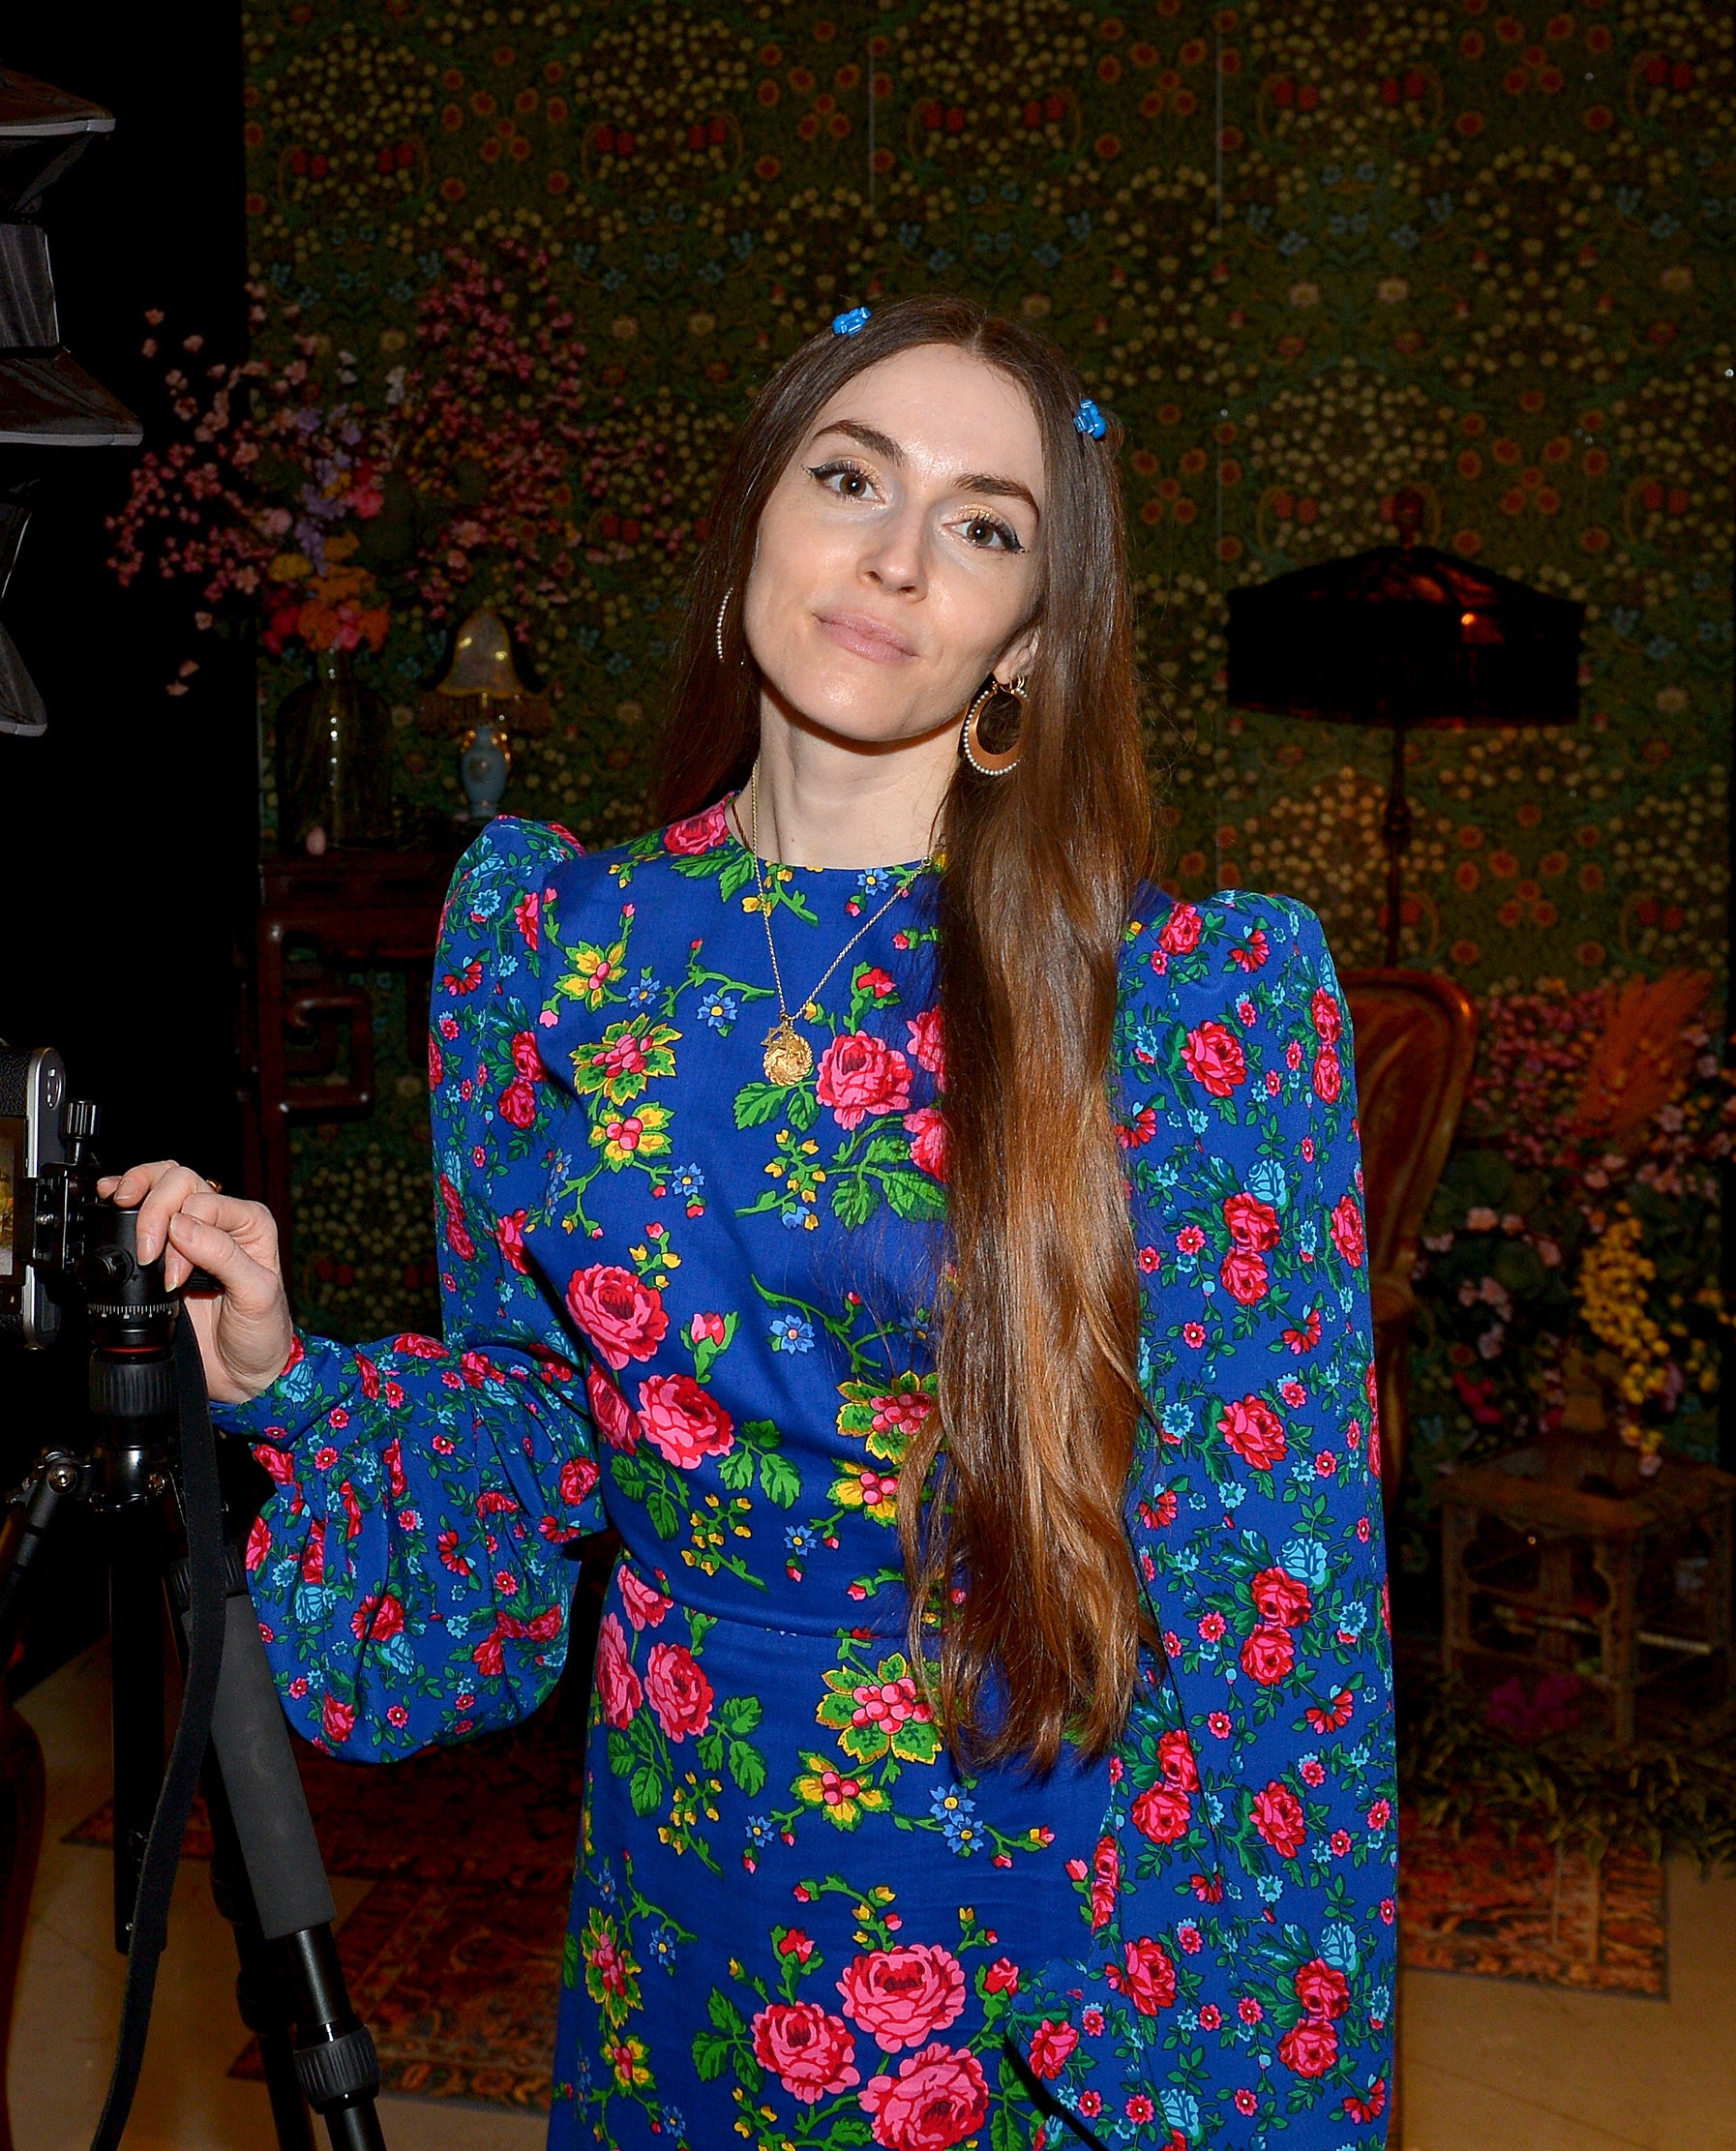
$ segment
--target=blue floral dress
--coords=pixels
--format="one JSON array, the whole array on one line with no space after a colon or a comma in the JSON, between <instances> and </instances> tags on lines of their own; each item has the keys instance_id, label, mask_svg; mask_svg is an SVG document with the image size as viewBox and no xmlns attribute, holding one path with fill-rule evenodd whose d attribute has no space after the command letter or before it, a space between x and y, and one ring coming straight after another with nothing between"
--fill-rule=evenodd
<instances>
[{"instance_id":1,"label":"blue floral dress","mask_svg":"<svg viewBox=\"0 0 1736 2151\"><path fill-rule=\"evenodd\" d=\"M460 863L435 961L430 1053L446 1333L352 1348L310 1335L273 1387L222 1420L252 1440L278 1483L247 1549L254 1592L290 1720L334 1754L383 1761L513 1723L546 1696L564 1662L574 1540L613 1525L623 1541L598 1637L584 1807L556 2043L551 2145L677 2151L1103 2145L1369 2147L1383 2141L1393 1967L1395 1817L1377 1430L1349 1031L1319 923L1299 904L1237 892L1192 907L1145 885L1126 930L1114 1077L1145 1303L1140 1364L1152 1415L1125 1511L1165 1650L1146 1663L1123 1746L1100 1763L958 1775L909 1661L894 1509L901 1457L935 1402L929 1320L946 1172L933 868L774 869L771 921L789 989L801 992L884 898L896 897L820 997L811 1074L789 1089L764 1080L762 1043L777 1013L750 858L717 808L614 851L588 854L557 826L497 821Z\"/></svg>"}]
</instances>

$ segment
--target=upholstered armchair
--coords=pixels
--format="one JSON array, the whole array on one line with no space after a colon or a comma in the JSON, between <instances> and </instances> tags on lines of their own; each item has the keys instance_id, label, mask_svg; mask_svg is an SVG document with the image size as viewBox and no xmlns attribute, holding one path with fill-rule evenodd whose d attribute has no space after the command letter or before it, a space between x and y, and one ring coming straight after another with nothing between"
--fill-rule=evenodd
<instances>
[{"instance_id":1,"label":"upholstered armchair","mask_svg":"<svg viewBox=\"0 0 1736 2151\"><path fill-rule=\"evenodd\" d=\"M1408 1443L1408 1348L1416 1301L1410 1279L1422 1225L1446 1163L1471 1071L1478 1029L1475 1008L1462 989L1441 976L1396 968L1347 971L1340 976L1352 1015L1364 1170L1368 1252L1381 1424L1384 1497L1390 1514L1396 1499Z\"/></svg>"}]
</instances>

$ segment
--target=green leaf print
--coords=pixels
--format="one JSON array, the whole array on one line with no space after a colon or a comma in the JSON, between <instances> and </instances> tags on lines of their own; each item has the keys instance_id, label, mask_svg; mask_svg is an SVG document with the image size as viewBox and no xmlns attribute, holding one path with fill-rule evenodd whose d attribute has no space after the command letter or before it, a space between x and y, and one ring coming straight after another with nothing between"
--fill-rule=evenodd
<instances>
[{"instance_id":1,"label":"green leaf print","mask_svg":"<svg viewBox=\"0 0 1736 2151\"><path fill-rule=\"evenodd\" d=\"M763 1125L774 1119L783 1107L787 1095L785 1087L767 1082L751 1082L736 1093L734 1101L734 1120L737 1129L743 1129Z\"/></svg>"},{"instance_id":2,"label":"green leaf print","mask_svg":"<svg viewBox=\"0 0 1736 2151\"><path fill-rule=\"evenodd\" d=\"M696 2073L702 2081L712 2081L724 2075L730 2065L732 2042L728 2037L714 2032L696 2033L693 2043L693 2054Z\"/></svg>"},{"instance_id":3,"label":"green leaf print","mask_svg":"<svg viewBox=\"0 0 1736 2151\"><path fill-rule=\"evenodd\" d=\"M664 1788L661 1773L649 1764L642 1764L633 1770L629 1785L629 1798L635 1813L643 1818L655 1813L661 1806Z\"/></svg>"},{"instance_id":4,"label":"green leaf print","mask_svg":"<svg viewBox=\"0 0 1736 2151\"><path fill-rule=\"evenodd\" d=\"M733 1740L729 1743L728 1758L731 1777L743 1794L752 1797L758 1794L765 1784L767 1773L765 1762L759 1749L746 1741Z\"/></svg>"},{"instance_id":5,"label":"green leaf print","mask_svg":"<svg viewBox=\"0 0 1736 2151\"><path fill-rule=\"evenodd\" d=\"M763 1715L763 1705L757 1696L739 1695L725 1699L717 1713L717 1722L725 1733L733 1737L741 1737L752 1733L760 1724Z\"/></svg>"},{"instance_id":6,"label":"green leaf print","mask_svg":"<svg viewBox=\"0 0 1736 2151\"><path fill-rule=\"evenodd\" d=\"M815 1090L805 1086L793 1086L786 1091L786 1113L791 1125L799 1131L805 1132L815 1124L820 1113L820 1104Z\"/></svg>"},{"instance_id":7,"label":"green leaf print","mask_svg":"<svg viewBox=\"0 0 1736 2151\"><path fill-rule=\"evenodd\" d=\"M879 1206L879 1193L873 1182L857 1174L834 1182L832 1198L833 1212L848 1229L856 1229L865 1223Z\"/></svg>"},{"instance_id":8,"label":"green leaf print","mask_svg":"<svg viewBox=\"0 0 1736 2151\"><path fill-rule=\"evenodd\" d=\"M754 1450L745 1445L739 1444L715 1460L719 1477L726 1487L734 1492L740 1492L750 1487L754 1478L756 1459Z\"/></svg>"},{"instance_id":9,"label":"green leaf print","mask_svg":"<svg viewBox=\"0 0 1736 2151\"><path fill-rule=\"evenodd\" d=\"M766 1451L760 1457L760 1479L762 1487L768 1499L781 1508L792 1508L799 1496L801 1483L799 1472L788 1459L773 1451Z\"/></svg>"},{"instance_id":10,"label":"green leaf print","mask_svg":"<svg viewBox=\"0 0 1736 2151\"><path fill-rule=\"evenodd\" d=\"M945 1215L944 1193L940 1184L918 1172L886 1172L884 1181L887 1200L895 1213L908 1220L938 1220Z\"/></svg>"}]
</instances>

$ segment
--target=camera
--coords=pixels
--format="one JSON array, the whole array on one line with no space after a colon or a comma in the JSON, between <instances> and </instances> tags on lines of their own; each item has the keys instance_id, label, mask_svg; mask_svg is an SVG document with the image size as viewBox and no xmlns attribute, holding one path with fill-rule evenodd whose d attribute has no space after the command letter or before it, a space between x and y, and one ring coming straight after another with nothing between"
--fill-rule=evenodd
<instances>
[{"instance_id":1,"label":"camera","mask_svg":"<svg viewBox=\"0 0 1736 2151\"><path fill-rule=\"evenodd\" d=\"M96 1107L83 1099L68 1102L66 1071L53 1048L13 1049L0 1040L0 1343L45 1349L58 1334L62 1311L50 1286L75 1268L83 1252L95 1195L96 1163L90 1150L97 1123Z\"/></svg>"}]
</instances>

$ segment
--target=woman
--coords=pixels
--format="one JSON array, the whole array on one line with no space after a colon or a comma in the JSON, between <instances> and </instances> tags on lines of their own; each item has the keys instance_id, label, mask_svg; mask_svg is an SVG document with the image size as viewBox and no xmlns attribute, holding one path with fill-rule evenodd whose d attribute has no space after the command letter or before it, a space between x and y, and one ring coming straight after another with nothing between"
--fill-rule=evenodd
<instances>
[{"instance_id":1,"label":"woman","mask_svg":"<svg viewBox=\"0 0 1736 2151\"><path fill-rule=\"evenodd\" d=\"M212 1392L279 1481L247 1555L290 1718L336 1754L388 1759L515 1721L546 1696L563 1662L573 1540L612 1523L624 1540L601 1626L551 2137L554 2146L1253 2144L1377 2143L1387 2090L1394 1839L1378 1454L1348 1023L1317 921L1296 903L1237 893L1187 906L1139 879L1150 836L1112 431L1052 344L960 299L920 297L845 315L795 354L759 398L724 472L673 702L658 832L595 855L554 827L497 822L461 862L442 926L430 1046L447 1334L354 1349L290 1332L269 1215L167 1164L135 1169L114 1190L177 1274L203 1264L224 1295L195 1307Z\"/></svg>"}]
</instances>

